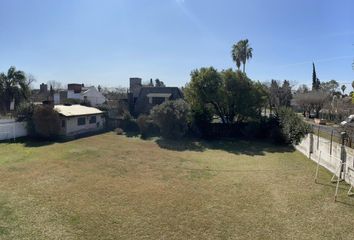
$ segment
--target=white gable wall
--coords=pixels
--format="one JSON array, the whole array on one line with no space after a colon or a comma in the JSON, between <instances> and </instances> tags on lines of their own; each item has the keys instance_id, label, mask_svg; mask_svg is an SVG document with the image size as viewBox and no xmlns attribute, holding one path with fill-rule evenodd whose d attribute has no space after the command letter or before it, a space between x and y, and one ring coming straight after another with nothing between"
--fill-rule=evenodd
<instances>
[{"instance_id":1,"label":"white gable wall","mask_svg":"<svg viewBox=\"0 0 354 240\"><path fill-rule=\"evenodd\" d=\"M95 106L103 104L106 100L106 98L93 86L86 90L86 91L81 93L81 99L84 100L85 100L85 97L91 104L91 106Z\"/></svg>"}]
</instances>

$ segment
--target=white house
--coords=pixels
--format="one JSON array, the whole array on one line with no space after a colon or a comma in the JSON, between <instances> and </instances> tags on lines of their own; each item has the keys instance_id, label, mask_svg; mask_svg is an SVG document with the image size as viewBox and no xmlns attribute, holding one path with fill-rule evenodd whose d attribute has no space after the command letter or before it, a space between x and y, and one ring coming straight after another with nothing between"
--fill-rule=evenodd
<instances>
[{"instance_id":1,"label":"white house","mask_svg":"<svg viewBox=\"0 0 354 240\"><path fill-rule=\"evenodd\" d=\"M68 84L68 89L66 90L62 90L58 91L53 94L52 99L53 100L55 105L59 104L63 104L65 101L65 99L75 99L84 101L85 100L90 102L91 106L95 107L102 104L107 100L103 95L102 93L97 90L95 86L85 87L81 84Z\"/></svg>"},{"instance_id":2,"label":"white house","mask_svg":"<svg viewBox=\"0 0 354 240\"><path fill-rule=\"evenodd\" d=\"M96 108L79 105L57 105L53 107L60 115L61 135L68 136L73 136L97 131L102 130L104 125L104 121L103 112Z\"/></svg>"},{"instance_id":3,"label":"white house","mask_svg":"<svg viewBox=\"0 0 354 240\"><path fill-rule=\"evenodd\" d=\"M82 100L88 100L92 106L97 106L103 104L106 100L102 93L97 90L96 87L92 86L86 89L82 89L84 90L79 94L81 95L80 98Z\"/></svg>"}]
</instances>

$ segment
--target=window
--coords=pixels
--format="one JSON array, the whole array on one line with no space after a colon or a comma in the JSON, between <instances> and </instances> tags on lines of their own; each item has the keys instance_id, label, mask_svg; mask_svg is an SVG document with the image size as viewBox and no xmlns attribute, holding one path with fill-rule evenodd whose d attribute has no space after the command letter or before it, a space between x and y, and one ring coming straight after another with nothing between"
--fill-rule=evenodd
<instances>
[{"instance_id":1,"label":"window","mask_svg":"<svg viewBox=\"0 0 354 240\"><path fill-rule=\"evenodd\" d=\"M85 125L86 123L86 118L85 117L81 117L79 118L78 119L78 126Z\"/></svg>"},{"instance_id":2,"label":"window","mask_svg":"<svg viewBox=\"0 0 354 240\"><path fill-rule=\"evenodd\" d=\"M153 105L157 105L162 104L165 100L165 98L163 97L152 97L152 103Z\"/></svg>"},{"instance_id":3,"label":"window","mask_svg":"<svg viewBox=\"0 0 354 240\"><path fill-rule=\"evenodd\" d=\"M96 123L96 116L91 116L89 120L89 123L92 124Z\"/></svg>"},{"instance_id":4,"label":"window","mask_svg":"<svg viewBox=\"0 0 354 240\"><path fill-rule=\"evenodd\" d=\"M61 125L62 128L65 128L66 124L66 121L64 120L62 120Z\"/></svg>"}]
</instances>

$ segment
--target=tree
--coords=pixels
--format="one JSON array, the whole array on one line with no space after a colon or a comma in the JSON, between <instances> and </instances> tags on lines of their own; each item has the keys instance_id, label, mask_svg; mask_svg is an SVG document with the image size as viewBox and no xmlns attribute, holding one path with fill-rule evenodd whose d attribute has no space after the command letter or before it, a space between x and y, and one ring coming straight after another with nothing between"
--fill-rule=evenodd
<instances>
[{"instance_id":1,"label":"tree","mask_svg":"<svg viewBox=\"0 0 354 240\"><path fill-rule=\"evenodd\" d=\"M60 129L60 123L59 114L50 107L48 106L36 106L34 110L33 117L33 121L35 132L36 135L40 137L47 138L55 138L59 135Z\"/></svg>"},{"instance_id":2,"label":"tree","mask_svg":"<svg viewBox=\"0 0 354 240\"><path fill-rule=\"evenodd\" d=\"M157 78L156 80L155 78L155 87L165 87L165 85L163 81L161 81Z\"/></svg>"},{"instance_id":3,"label":"tree","mask_svg":"<svg viewBox=\"0 0 354 240\"><path fill-rule=\"evenodd\" d=\"M317 119L319 117L319 113L320 111L323 107L330 99L330 95L329 93L324 91L319 90L317 91L311 91L307 93L304 93L296 94L295 99L296 103L301 107L304 113L304 115L308 114L312 111L314 111Z\"/></svg>"},{"instance_id":4,"label":"tree","mask_svg":"<svg viewBox=\"0 0 354 240\"><path fill-rule=\"evenodd\" d=\"M320 88L320 81L317 77L316 68L315 70L315 65L313 62L313 67L312 82L312 90L319 90Z\"/></svg>"},{"instance_id":5,"label":"tree","mask_svg":"<svg viewBox=\"0 0 354 240\"><path fill-rule=\"evenodd\" d=\"M343 96L346 89L346 87L347 86L343 85L342 84L341 89L343 93Z\"/></svg>"},{"instance_id":6,"label":"tree","mask_svg":"<svg viewBox=\"0 0 354 240\"><path fill-rule=\"evenodd\" d=\"M231 53L233 61L236 63L237 70L240 70L241 62L241 52L239 48L238 44L234 44L232 47L232 49Z\"/></svg>"},{"instance_id":7,"label":"tree","mask_svg":"<svg viewBox=\"0 0 354 240\"><path fill-rule=\"evenodd\" d=\"M309 89L307 85L303 84L301 85L300 85L296 91L296 93L305 93L309 92Z\"/></svg>"},{"instance_id":8,"label":"tree","mask_svg":"<svg viewBox=\"0 0 354 240\"><path fill-rule=\"evenodd\" d=\"M190 112L190 108L188 104L183 100L179 99L174 101L167 101L161 104L154 107L151 111L150 115L154 122L160 129L161 135L165 138L169 138L174 139L183 137L186 133L188 129L188 123Z\"/></svg>"},{"instance_id":9,"label":"tree","mask_svg":"<svg viewBox=\"0 0 354 240\"><path fill-rule=\"evenodd\" d=\"M219 72L212 67L191 71L191 81L187 85L185 89L185 94L187 102L191 105L192 113L196 112L204 116L217 115L223 123L230 123L239 122L249 118L260 118L261 110L265 103L264 94L260 85L251 81L246 75L239 71L234 72L230 69Z\"/></svg>"},{"instance_id":10,"label":"tree","mask_svg":"<svg viewBox=\"0 0 354 240\"><path fill-rule=\"evenodd\" d=\"M290 144L298 144L305 135L310 132L310 126L306 123L290 108L284 107L282 107L278 109L278 111L276 117L278 121L281 135L282 137L283 142Z\"/></svg>"},{"instance_id":11,"label":"tree","mask_svg":"<svg viewBox=\"0 0 354 240\"><path fill-rule=\"evenodd\" d=\"M285 80L284 81L281 87L280 92L280 106L289 107L290 107L292 98L292 88L289 81Z\"/></svg>"},{"instance_id":12,"label":"tree","mask_svg":"<svg viewBox=\"0 0 354 240\"><path fill-rule=\"evenodd\" d=\"M276 80L272 80L271 82L270 89L269 94L270 92L270 106L271 110L275 108L276 110L280 105L279 94L280 92L279 85L277 81Z\"/></svg>"},{"instance_id":13,"label":"tree","mask_svg":"<svg viewBox=\"0 0 354 240\"><path fill-rule=\"evenodd\" d=\"M16 70L16 68L12 66L8 70L7 74L3 73L0 73L0 111L10 111L10 106L12 101L15 101L15 108L24 100L28 99L30 92L30 85L32 80L28 80L25 73L21 71Z\"/></svg>"},{"instance_id":14,"label":"tree","mask_svg":"<svg viewBox=\"0 0 354 240\"><path fill-rule=\"evenodd\" d=\"M290 107L292 96L292 88L289 81L288 80L284 80L281 86L279 85L278 81L274 80L272 80L270 85L269 88L269 99L271 112L274 108L276 112L281 106L286 107Z\"/></svg>"},{"instance_id":15,"label":"tree","mask_svg":"<svg viewBox=\"0 0 354 240\"><path fill-rule=\"evenodd\" d=\"M248 60L252 58L253 54L253 48L250 47L248 39L243 39L245 40L240 40L238 43L233 45L232 48L232 52L231 52L234 63L235 62L238 69L239 70L242 62L243 68L243 73L245 73L245 69L246 63Z\"/></svg>"},{"instance_id":16,"label":"tree","mask_svg":"<svg viewBox=\"0 0 354 240\"><path fill-rule=\"evenodd\" d=\"M324 82L320 83L320 89L326 92L328 92L332 94L334 94L337 90L339 86L339 83L335 80L331 80L327 82Z\"/></svg>"},{"instance_id":17,"label":"tree","mask_svg":"<svg viewBox=\"0 0 354 240\"><path fill-rule=\"evenodd\" d=\"M47 84L48 86L53 88L54 90L58 90L63 88L62 85L62 83L58 81L54 80L51 80L47 82Z\"/></svg>"}]
</instances>

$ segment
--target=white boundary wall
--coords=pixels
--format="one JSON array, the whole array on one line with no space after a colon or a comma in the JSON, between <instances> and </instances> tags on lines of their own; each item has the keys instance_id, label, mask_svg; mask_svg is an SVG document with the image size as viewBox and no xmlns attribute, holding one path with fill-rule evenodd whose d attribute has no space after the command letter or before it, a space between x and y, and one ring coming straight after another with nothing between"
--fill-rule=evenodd
<instances>
[{"instance_id":1,"label":"white boundary wall","mask_svg":"<svg viewBox=\"0 0 354 240\"><path fill-rule=\"evenodd\" d=\"M27 136L28 132L27 134L26 122L17 122L13 119L0 119L0 141L3 140L7 140L25 136Z\"/></svg>"},{"instance_id":2,"label":"white boundary wall","mask_svg":"<svg viewBox=\"0 0 354 240\"><path fill-rule=\"evenodd\" d=\"M335 142L332 142L332 147L329 139L322 138L315 135L308 134L301 142L301 143L295 146L297 150L302 153L310 159L317 163L321 153L320 165L322 166L334 174L335 172L338 177L339 173L340 159L345 159L346 163L343 171L350 174L346 174L346 182L350 183L354 185L354 172L347 169L349 168L354 169L354 149L347 147Z\"/></svg>"}]
</instances>

